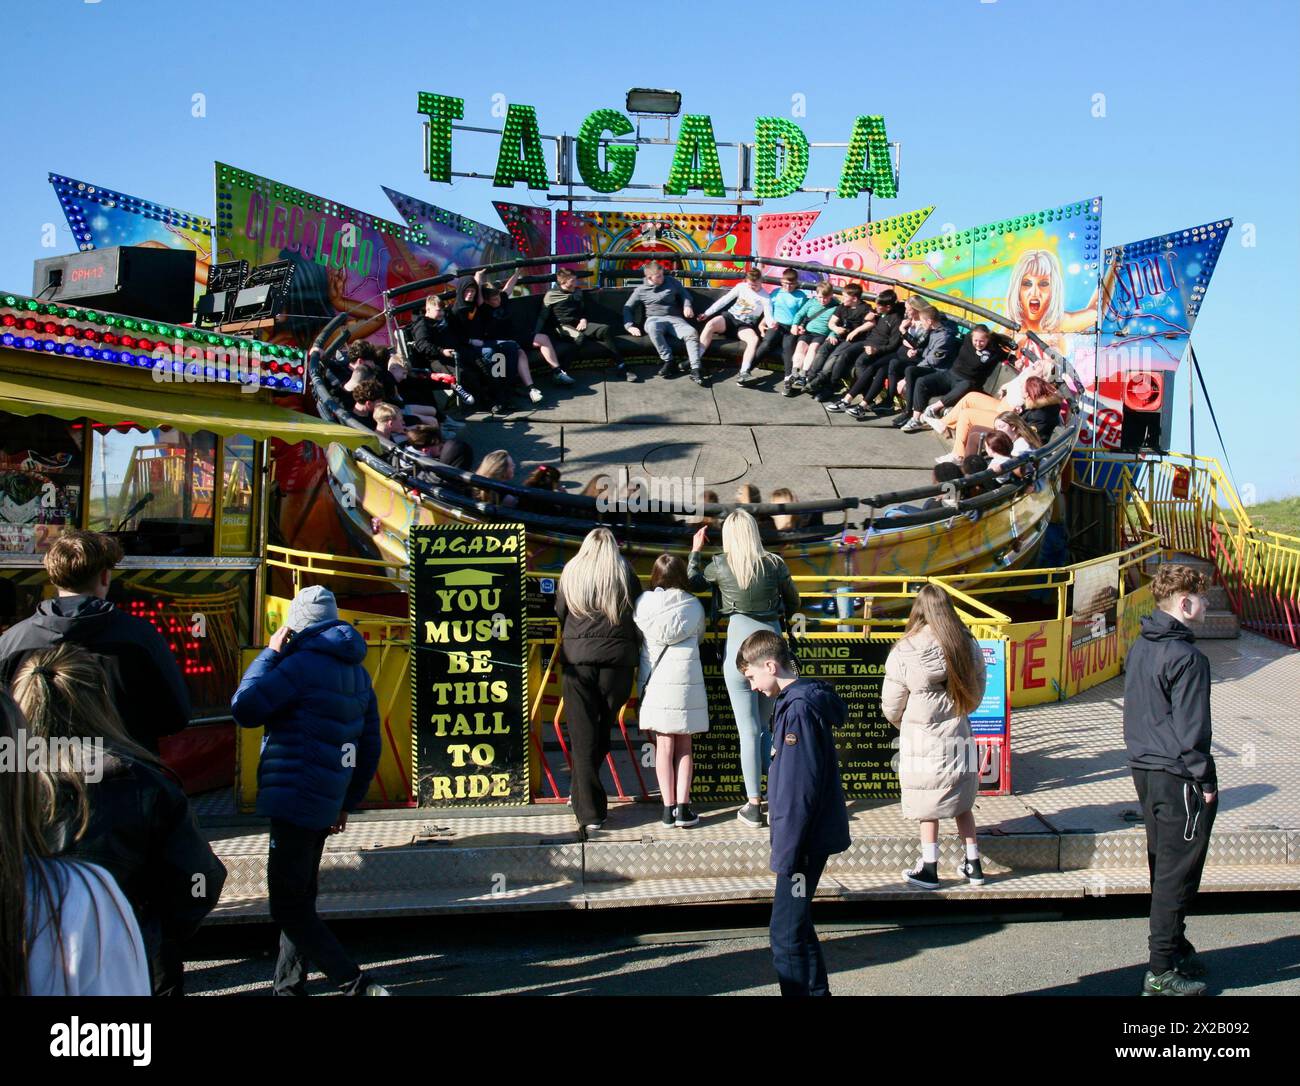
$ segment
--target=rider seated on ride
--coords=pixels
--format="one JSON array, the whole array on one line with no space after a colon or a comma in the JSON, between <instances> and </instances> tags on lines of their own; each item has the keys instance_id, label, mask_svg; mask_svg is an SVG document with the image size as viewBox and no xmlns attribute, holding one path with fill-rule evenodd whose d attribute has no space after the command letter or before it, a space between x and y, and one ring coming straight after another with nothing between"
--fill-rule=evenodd
<instances>
[{"instance_id":1,"label":"rider seated on ride","mask_svg":"<svg viewBox=\"0 0 1300 1086\"><path fill-rule=\"evenodd\" d=\"M738 384L749 383L760 335L759 328L762 322L771 320L772 314L770 298L763 286L761 269L751 265L742 281L707 308L700 318L704 321L700 334L701 353L706 352L716 336L722 333L736 336L745 346L738 376Z\"/></svg>"},{"instance_id":2,"label":"rider seated on ride","mask_svg":"<svg viewBox=\"0 0 1300 1086\"><path fill-rule=\"evenodd\" d=\"M838 306L832 285L826 280L817 285L814 298L807 300L796 314L792 331L798 337L793 357L791 389L804 388L814 357L830 335L830 321Z\"/></svg>"},{"instance_id":3,"label":"rider seated on ride","mask_svg":"<svg viewBox=\"0 0 1300 1086\"><path fill-rule=\"evenodd\" d=\"M587 303L579 277L571 268L560 268L556 273L556 286L545 293L535 326L533 344L553 368L553 377L562 384L573 384L573 379L561 368L555 342L549 333L554 332L577 350L588 342L593 342L615 361L615 372L622 379L635 381L636 377L625 365L620 347L609 324L589 320Z\"/></svg>"},{"instance_id":4,"label":"rider seated on ride","mask_svg":"<svg viewBox=\"0 0 1300 1086\"><path fill-rule=\"evenodd\" d=\"M806 391L817 392L818 402L824 402L831 397L830 389L837 389L859 353L862 338L870 328L869 323L873 310L862 301L862 285L854 281L843 286L840 303L830 318L828 337L817 351L807 375Z\"/></svg>"}]
</instances>

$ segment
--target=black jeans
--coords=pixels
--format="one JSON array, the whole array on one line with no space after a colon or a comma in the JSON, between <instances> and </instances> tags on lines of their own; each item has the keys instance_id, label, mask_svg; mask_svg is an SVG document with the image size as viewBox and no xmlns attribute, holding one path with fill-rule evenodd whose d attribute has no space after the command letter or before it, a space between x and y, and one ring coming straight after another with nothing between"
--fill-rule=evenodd
<instances>
[{"instance_id":1,"label":"black jeans","mask_svg":"<svg viewBox=\"0 0 1300 1086\"><path fill-rule=\"evenodd\" d=\"M580 334L587 339L593 340L609 354L618 365L622 365L624 361L620 346L615 338L609 325L589 321L586 328ZM561 328L562 335L556 344L557 348L563 346L571 347L574 354L579 350L575 337L576 328Z\"/></svg>"},{"instance_id":2,"label":"black jeans","mask_svg":"<svg viewBox=\"0 0 1300 1086\"><path fill-rule=\"evenodd\" d=\"M634 671L632 666L565 665L562 674L562 686L572 762L570 792L573 812L581 827L602 822L607 816L607 797L600 778L601 766L611 749L611 732L617 725L619 711L630 696Z\"/></svg>"},{"instance_id":3,"label":"black jeans","mask_svg":"<svg viewBox=\"0 0 1300 1086\"><path fill-rule=\"evenodd\" d=\"M907 357L907 348L903 347L891 354L882 357L876 362L871 383L864 394L865 402L870 403L875 400L884 389L885 381L888 380L891 391L896 392L900 381L914 361Z\"/></svg>"},{"instance_id":4,"label":"black jeans","mask_svg":"<svg viewBox=\"0 0 1300 1086\"><path fill-rule=\"evenodd\" d=\"M268 887L272 920L282 930L273 986L275 995L305 995L310 960L346 995L360 994L366 983L363 973L317 914L316 907L318 873L327 831L307 829L273 818L271 826L268 872Z\"/></svg>"},{"instance_id":5,"label":"black jeans","mask_svg":"<svg viewBox=\"0 0 1300 1086\"><path fill-rule=\"evenodd\" d=\"M859 340L851 342L842 342L827 351L825 343L815 358L809 377L820 387L825 387L837 392L840 382L844 381L863 352L863 343Z\"/></svg>"},{"instance_id":6,"label":"black jeans","mask_svg":"<svg viewBox=\"0 0 1300 1086\"><path fill-rule=\"evenodd\" d=\"M782 996L826 996L830 994L825 963L812 921L811 908L813 897L827 861L827 856L802 856L795 876L777 875L770 926L771 948Z\"/></svg>"},{"instance_id":7,"label":"black jeans","mask_svg":"<svg viewBox=\"0 0 1300 1086\"><path fill-rule=\"evenodd\" d=\"M954 376L948 371L929 371L921 370L919 374L913 374L914 367L909 367L905 374L909 386L908 405L913 412L921 412L932 398L941 397L946 407L954 404L973 387L971 382Z\"/></svg>"},{"instance_id":8,"label":"black jeans","mask_svg":"<svg viewBox=\"0 0 1300 1086\"><path fill-rule=\"evenodd\" d=\"M792 375L794 351L799 338L794 336L789 326L774 323L762 337L755 353L755 362L761 361L779 342L783 359L784 374L787 379Z\"/></svg>"},{"instance_id":9,"label":"black jeans","mask_svg":"<svg viewBox=\"0 0 1300 1086\"><path fill-rule=\"evenodd\" d=\"M1185 935L1185 924L1188 907L1198 891L1218 803L1206 804L1197 783L1161 770L1132 769L1132 773L1144 816L1151 887L1151 904L1149 938L1150 970L1157 976L1173 967L1175 957L1185 954L1192 948Z\"/></svg>"}]
</instances>

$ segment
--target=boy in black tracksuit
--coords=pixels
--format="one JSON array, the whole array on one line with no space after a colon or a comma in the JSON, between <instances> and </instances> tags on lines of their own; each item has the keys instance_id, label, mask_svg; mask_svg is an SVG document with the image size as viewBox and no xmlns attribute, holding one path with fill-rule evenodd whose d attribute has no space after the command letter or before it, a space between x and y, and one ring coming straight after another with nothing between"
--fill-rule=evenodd
<instances>
[{"instance_id":1,"label":"boy in black tracksuit","mask_svg":"<svg viewBox=\"0 0 1300 1086\"><path fill-rule=\"evenodd\" d=\"M846 721L846 706L830 686L818 680L798 679L786 640L772 631L760 630L746 638L737 653L736 666L755 691L777 699L772 721L772 753L767 777L771 847L770 869L777 874L770 930L773 957L782 996L829 996L826 968L811 917L811 903L829 856L846 850L851 842L833 729Z\"/></svg>"},{"instance_id":2,"label":"boy in black tracksuit","mask_svg":"<svg viewBox=\"0 0 1300 1086\"><path fill-rule=\"evenodd\" d=\"M1129 762L1144 815L1151 882L1150 964L1144 980L1142 995L1203 995L1207 986L1198 979L1206 970L1185 935L1186 912L1198 889L1217 805L1217 774L1211 750L1210 673L1208 658L1196 648L1189 625L1202 620L1205 610L1206 575L1185 566L1163 565L1152 585L1157 610L1142 621L1140 638L1129 651L1125 666L1124 733Z\"/></svg>"}]
</instances>

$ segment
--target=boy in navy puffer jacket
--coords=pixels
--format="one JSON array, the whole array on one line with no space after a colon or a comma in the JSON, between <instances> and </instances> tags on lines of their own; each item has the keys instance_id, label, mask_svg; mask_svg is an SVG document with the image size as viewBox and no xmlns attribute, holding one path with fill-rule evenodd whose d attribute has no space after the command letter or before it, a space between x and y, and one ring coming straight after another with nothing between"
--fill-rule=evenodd
<instances>
[{"instance_id":1,"label":"boy in navy puffer jacket","mask_svg":"<svg viewBox=\"0 0 1300 1086\"><path fill-rule=\"evenodd\" d=\"M274 983L275 995L305 995L309 958L347 995L385 995L389 993L363 973L316 913L317 876L326 837L345 830L348 813L360 804L379 765L380 743L377 701L363 664L368 646L359 632L340 618L331 592L318 586L302 590L292 601L286 621L245 674L232 701L232 714L241 726L266 728L258 771L257 813L271 819L268 883L271 914L282 933Z\"/></svg>"}]
</instances>

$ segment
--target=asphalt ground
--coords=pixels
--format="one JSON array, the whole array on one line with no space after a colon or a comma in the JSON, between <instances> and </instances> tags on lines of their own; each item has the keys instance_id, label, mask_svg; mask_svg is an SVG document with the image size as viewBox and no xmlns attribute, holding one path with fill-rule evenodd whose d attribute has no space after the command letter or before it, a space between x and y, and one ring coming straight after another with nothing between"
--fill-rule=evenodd
<instances>
[{"instance_id":1,"label":"asphalt ground","mask_svg":"<svg viewBox=\"0 0 1300 1086\"><path fill-rule=\"evenodd\" d=\"M777 995L767 936L768 909L762 906L714 906L415 918L336 922L332 927L357 961L397 996L538 995L656 996ZM897 905L826 903L814 907L834 994L866 996L1121 996L1138 994L1146 964L1146 899L1129 897L1056 903L990 902L988 907L941 902L900 912ZM1210 995L1300 995L1300 894L1216 894L1201 898L1188 922L1188 935L1209 967ZM201 931L187 965L187 993L195 995L268 995L278 934L268 925L229 925ZM325 978L313 973L310 994L333 994Z\"/></svg>"}]
</instances>

